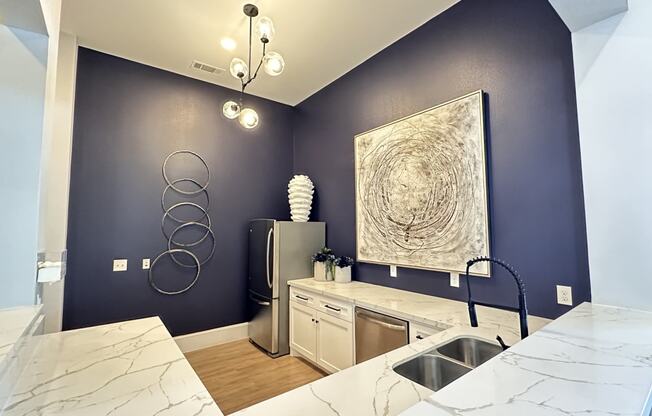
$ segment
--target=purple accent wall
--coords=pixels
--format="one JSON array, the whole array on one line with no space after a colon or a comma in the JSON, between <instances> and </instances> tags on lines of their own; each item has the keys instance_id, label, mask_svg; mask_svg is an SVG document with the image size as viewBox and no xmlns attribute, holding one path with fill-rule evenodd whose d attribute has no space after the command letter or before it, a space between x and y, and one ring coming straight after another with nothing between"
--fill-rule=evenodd
<instances>
[{"instance_id":1,"label":"purple accent wall","mask_svg":"<svg viewBox=\"0 0 652 416\"><path fill-rule=\"evenodd\" d=\"M238 92L90 50L80 48L78 65L68 233L68 271L65 290L64 329L70 329L160 314L173 336L247 321L245 310L248 220L257 217L287 218L288 214L286 187L291 174L293 145L292 132L293 107L249 96L245 99L260 113L260 128L247 132L235 121L225 119L221 113L222 104L229 98L238 96ZM187 148L203 154L211 169L210 210L217 244L215 257L204 266L198 284L184 295L164 296L149 288L146 271L141 269L141 258L153 258L166 248L161 231L161 195L165 185L161 172L162 163L170 152ZM192 278L192 269L181 272L167 259L154 270L163 287L171 288ZM127 258L128 272L112 272L113 258ZM199 178L204 172L199 168L195 173ZM189 237L179 236L182 241L190 241Z\"/></svg>"},{"instance_id":2,"label":"purple accent wall","mask_svg":"<svg viewBox=\"0 0 652 416\"><path fill-rule=\"evenodd\" d=\"M299 105L294 130L294 171L310 175L319 193L315 209L316 219L327 222L328 243L338 254L355 254L355 217L353 141L354 135L476 90L484 89L489 161L490 202L493 254L513 264L524 278L531 313L554 318L569 309L556 304L556 284L571 285L576 303L590 299L590 290L573 65L570 33L548 2L541 0L465 0L384 50ZM388 267L360 263L354 271L357 280L456 299L465 299L465 287L450 288L447 274L399 268L399 278L389 278ZM506 275L497 272L492 279L474 279L474 292L480 300L516 304L516 288Z\"/></svg>"}]
</instances>

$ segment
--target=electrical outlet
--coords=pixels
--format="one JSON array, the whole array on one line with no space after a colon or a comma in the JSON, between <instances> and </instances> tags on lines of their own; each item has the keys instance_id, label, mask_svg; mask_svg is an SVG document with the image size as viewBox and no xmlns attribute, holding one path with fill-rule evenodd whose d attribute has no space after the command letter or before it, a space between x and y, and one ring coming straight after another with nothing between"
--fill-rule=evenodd
<instances>
[{"instance_id":1,"label":"electrical outlet","mask_svg":"<svg viewBox=\"0 0 652 416\"><path fill-rule=\"evenodd\" d=\"M115 272L119 272L126 271L127 269L128 260L126 259L114 259L113 262L113 271Z\"/></svg>"},{"instance_id":2,"label":"electrical outlet","mask_svg":"<svg viewBox=\"0 0 652 416\"><path fill-rule=\"evenodd\" d=\"M397 266L395 265L390 265L390 277L396 278L397 276Z\"/></svg>"},{"instance_id":3,"label":"electrical outlet","mask_svg":"<svg viewBox=\"0 0 652 416\"><path fill-rule=\"evenodd\" d=\"M450 272L450 286L453 287L459 288L460 285L459 280L459 273Z\"/></svg>"},{"instance_id":4,"label":"electrical outlet","mask_svg":"<svg viewBox=\"0 0 652 416\"><path fill-rule=\"evenodd\" d=\"M572 298L572 288L569 286L564 286L558 285L556 286L557 290L557 302L558 304L571 306L573 305Z\"/></svg>"},{"instance_id":5,"label":"electrical outlet","mask_svg":"<svg viewBox=\"0 0 652 416\"><path fill-rule=\"evenodd\" d=\"M146 258L142 259L142 269L145 270L149 269L150 267L150 260L149 258Z\"/></svg>"}]
</instances>

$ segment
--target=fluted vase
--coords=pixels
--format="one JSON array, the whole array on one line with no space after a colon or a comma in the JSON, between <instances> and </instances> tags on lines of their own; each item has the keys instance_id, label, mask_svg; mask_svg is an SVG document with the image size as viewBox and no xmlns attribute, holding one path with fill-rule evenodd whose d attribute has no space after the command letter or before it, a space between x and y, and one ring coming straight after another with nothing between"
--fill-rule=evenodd
<instances>
[{"instance_id":1,"label":"fluted vase","mask_svg":"<svg viewBox=\"0 0 652 416\"><path fill-rule=\"evenodd\" d=\"M288 195L292 221L297 222L308 222L311 210L314 191L314 185L308 176L304 175L295 175L290 181L288 187Z\"/></svg>"}]
</instances>

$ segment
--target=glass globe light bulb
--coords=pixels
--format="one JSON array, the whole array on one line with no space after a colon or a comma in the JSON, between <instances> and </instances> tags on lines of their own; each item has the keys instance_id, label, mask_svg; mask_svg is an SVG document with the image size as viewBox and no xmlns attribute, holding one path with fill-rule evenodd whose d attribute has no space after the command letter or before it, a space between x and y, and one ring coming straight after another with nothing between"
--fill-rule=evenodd
<instances>
[{"instance_id":1,"label":"glass globe light bulb","mask_svg":"<svg viewBox=\"0 0 652 416\"><path fill-rule=\"evenodd\" d=\"M228 101L224 104L223 109L223 115L229 119L234 119L239 116L240 112L240 105L237 103L233 101Z\"/></svg>"},{"instance_id":2,"label":"glass globe light bulb","mask_svg":"<svg viewBox=\"0 0 652 416\"><path fill-rule=\"evenodd\" d=\"M283 57L279 53L270 51L266 53L263 59L264 70L268 74L272 76L278 76L283 72L285 64Z\"/></svg>"},{"instance_id":3,"label":"glass globe light bulb","mask_svg":"<svg viewBox=\"0 0 652 416\"><path fill-rule=\"evenodd\" d=\"M238 79L243 78L248 75L248 67L246 63L242 59L238 58L233 58L230 65L230 71L231 75Z\"/></svg>"},{"instance_id":4,"label":"glass globe light bulb","mask_svg":"<svg viewBox=\"0 0 652 416\"><path fill-rule=\"evenodd\" d=\"M254 129L258 124L259 119L256 111L250 108L244 108L240 113L239 117L239 121L242 126L248 129Z\"/></svg>"},{"instance_id":5,"label":"glass globe light bulb","mask_svg":"<svg viewBox=\"0 0 652 416\"><path fill-rule=\"evenodd\" d=\"M275 34L275 30L274 25L271 19L267 17L262 17L257 20L255 27L255 32L258 38L262 40L262 39L266 39L267 41L271 41Z\"/></svg>"}]
</instances>

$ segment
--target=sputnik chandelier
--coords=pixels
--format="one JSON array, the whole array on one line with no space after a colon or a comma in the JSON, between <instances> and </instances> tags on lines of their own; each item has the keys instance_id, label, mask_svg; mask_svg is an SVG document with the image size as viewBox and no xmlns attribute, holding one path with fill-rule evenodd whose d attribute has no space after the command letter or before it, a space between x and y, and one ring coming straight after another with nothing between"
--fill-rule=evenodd
<instances>
[{"instance_id":1,"label":"sputnik chandelier","mask_svg":"<svg viewBox=\"0 0 652 416\"><path fill-rule=\"evenodd\" d=\"M259 119L257 112L253 109L248 107L243 107L243 98L246 87L256 79L261 66L268 75L277 76L282 73L285 65L284 59L279 53L271 51L267 51L267 44L274 38L275 30L272 20L266 17L262 17L258 18L254 27L253 19L258 16L259 12L257 6L250 4L246 4L243 8L243 12L249 19L249 37L248 62L236 57L230 62L230 72L232 76L239 79L241 83L241 93L238 102L231 100L227 101L223 107L223 112L224 116L230 119L238 118L241 125L248 129L253 129L258 125ZM262 56L252 76L251 69L252 45L252 40L254 29L257 38L259 38L262 45Z\"/></svg>"}]
</instances>

